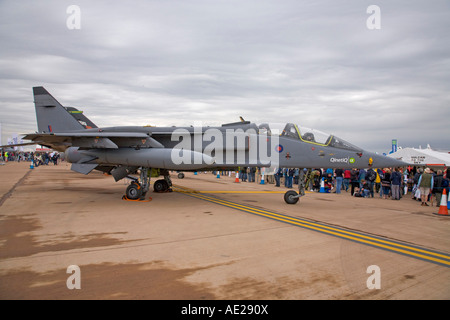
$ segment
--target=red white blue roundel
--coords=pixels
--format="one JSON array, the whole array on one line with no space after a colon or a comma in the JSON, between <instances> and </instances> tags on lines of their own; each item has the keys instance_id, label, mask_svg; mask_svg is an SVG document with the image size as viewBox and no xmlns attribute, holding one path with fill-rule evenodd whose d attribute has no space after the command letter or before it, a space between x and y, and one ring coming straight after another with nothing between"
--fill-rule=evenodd
<instances>
[{"instance_id":1,"label":"red white blue roundel","mask_svg":"<svg viewBox=\"0 0 450 320\"><path fill-rule=\"evenodd\" d=\"M284 149L282 145L278 145L275 147L275 151L278 151L276 152L281 153L283 150Z\"/></svg>"}]
</instances>

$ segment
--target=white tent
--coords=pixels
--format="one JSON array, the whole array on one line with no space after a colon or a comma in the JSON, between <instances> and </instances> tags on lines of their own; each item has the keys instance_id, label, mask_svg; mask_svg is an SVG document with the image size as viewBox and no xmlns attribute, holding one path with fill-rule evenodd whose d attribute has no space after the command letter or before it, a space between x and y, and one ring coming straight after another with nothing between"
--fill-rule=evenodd
<instances>
[{"instance_id":1,"label":"white tent","mask_svg":"<svg viewBox=\"0 0 450 320\"><path fill-rule=\"evenodd\" d=\"M396 152L388 155L388 156L396 159L401 160L412 165L418 166L439 167L450 167L450 153L441 152L433 150L430 148L424 149L406 148L402 148Z\"/></svg>"}]
</instances>

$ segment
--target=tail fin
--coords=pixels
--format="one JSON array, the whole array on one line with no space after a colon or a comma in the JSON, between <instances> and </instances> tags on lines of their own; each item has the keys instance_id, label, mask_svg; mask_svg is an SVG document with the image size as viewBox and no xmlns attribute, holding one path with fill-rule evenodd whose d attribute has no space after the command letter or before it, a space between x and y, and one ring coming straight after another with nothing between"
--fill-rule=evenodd
<instances>
[{"instance_id":1,"label":"tail fin","mask_svg":"<svg viewBox=\"0 0 450 320\"><path fill-rule=\"evenodd\" d=\"M43 87L33 87L34 100L38 127L38 131L41 133L65 132L85 129L82 125Z\"/></svg>"}]
</instances>

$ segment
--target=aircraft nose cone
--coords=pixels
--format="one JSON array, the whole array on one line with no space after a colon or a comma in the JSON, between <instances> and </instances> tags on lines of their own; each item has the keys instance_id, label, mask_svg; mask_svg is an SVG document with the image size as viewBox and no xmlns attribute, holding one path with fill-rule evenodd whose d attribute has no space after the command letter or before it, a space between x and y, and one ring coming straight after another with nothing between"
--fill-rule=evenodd
<instances>
[{"instance_id":1,"label":"aircraft nose cone","mask_svg":"<svg viewBox=\"0 0 450 320\"><path fill-rule=\"evenodd\" d=\"M405 167L409 165L408 163L395 159L391 157L377 154L374 153L369 156L372 160L372 167L376 168L395 167Z\"/></svg>"}]
</instances>

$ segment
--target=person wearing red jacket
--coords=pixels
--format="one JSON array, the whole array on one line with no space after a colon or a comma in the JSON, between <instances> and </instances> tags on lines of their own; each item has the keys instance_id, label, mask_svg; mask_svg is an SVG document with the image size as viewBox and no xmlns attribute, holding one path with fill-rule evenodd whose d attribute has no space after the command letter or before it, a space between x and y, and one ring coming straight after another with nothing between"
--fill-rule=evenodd
<instances>
[{"instance_id":1,"label":"person wearing red jacket","mask_svg":"<svg viewBox=\"0 0 450 320\"><path fill-rule=\"evenodd\" d=\"M347 169L344 171L343 184L344 188L347 193L348 191L348 189L350 184L351 174L351 170Z\"/></svg>"}]
</instances>

